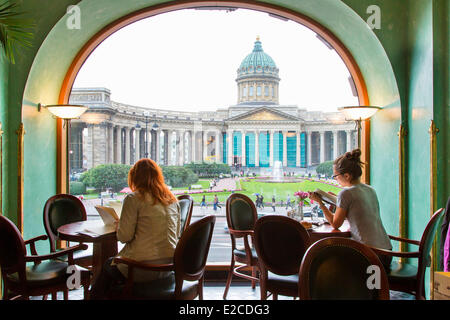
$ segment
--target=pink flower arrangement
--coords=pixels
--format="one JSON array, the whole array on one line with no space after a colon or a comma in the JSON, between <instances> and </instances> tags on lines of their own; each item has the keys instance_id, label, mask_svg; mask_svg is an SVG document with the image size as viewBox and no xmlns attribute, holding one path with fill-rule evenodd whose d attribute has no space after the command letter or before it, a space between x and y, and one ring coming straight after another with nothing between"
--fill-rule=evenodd
<instances>
[{"instance_id":1,"label":"pink flower arrangement","mask_svg":"<svg viewBox=\"0 0 450 320\"><path fill-rule=\"evenodd\" d=\"M309 197L309 193L308 192L298 191L294 193L294 196L298 197L300 201L302 201Z\"/></svg>"},{"instance_id":2,"label":"pink flower arrangement","mask_svg":"<svg viewBox=\"0 0 450 320\"><path fill-rule=\"evenodd\" d=\"M298 191L294 193L294 196L298 197L298 201L299 205L303 206L304 204L304 200L308 198L309 197L309 193L308 192Z\"/></svg>"}]
</instances>

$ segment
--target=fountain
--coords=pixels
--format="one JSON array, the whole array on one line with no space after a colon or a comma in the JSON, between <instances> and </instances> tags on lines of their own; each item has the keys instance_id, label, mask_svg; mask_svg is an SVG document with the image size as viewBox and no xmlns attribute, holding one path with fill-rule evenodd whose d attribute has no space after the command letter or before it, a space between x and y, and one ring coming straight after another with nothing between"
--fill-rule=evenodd
<instances>
[{"instance_id":1,"label":"fountain","mask_svg":"<svg viewBox=\"0 0 450 320\"><path fill-rule=\"evenodd\" d=\"M271 174L269 175L263 175L257 178L258 180L262 180L262 182L275 183L296 183L304 181L303 180L303 179L298 177L285 175L284 170L282 165L282 161L274 161L274 163L271 169Z\"/></svg>"}]
</instances>

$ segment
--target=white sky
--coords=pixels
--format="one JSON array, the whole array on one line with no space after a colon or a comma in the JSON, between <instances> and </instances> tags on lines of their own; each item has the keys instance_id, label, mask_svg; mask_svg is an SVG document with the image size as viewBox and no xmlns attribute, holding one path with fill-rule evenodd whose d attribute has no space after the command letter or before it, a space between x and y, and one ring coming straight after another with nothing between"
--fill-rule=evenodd
<instances>
[{"instance_id":1,"label":"white sky","mask_svg":"<svg viewBox=\"0 0 450 320\"><path fill-rule=\"evenodd\" d=\"M237 104L236 71L244 58L253 50L254 42L259 34L264 51L271 56L279 69L280 82L279 95L280 104L297 105L308 110L336 111L337 107L345 105L358 105L358 99L353 96L348 79L350 75L344 63L334 50L331 50L317 38L315 33L299 24L291 21L286 22L272 17L265 13L241 9L233 12L190 9L163 14L137 22L118 31L103 42L91 55L85 63L77 76L74 87L105 87L111 90L111 97L113 101L144 107L186 111L215 110L220 107L226 107Z\"/></svg>"}]
</instances>

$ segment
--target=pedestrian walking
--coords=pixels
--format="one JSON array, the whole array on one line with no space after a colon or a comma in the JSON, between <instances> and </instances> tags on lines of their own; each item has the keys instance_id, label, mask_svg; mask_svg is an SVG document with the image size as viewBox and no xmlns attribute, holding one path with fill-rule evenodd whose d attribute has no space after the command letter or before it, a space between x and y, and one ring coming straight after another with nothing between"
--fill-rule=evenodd
<instances>
[{"instance_id":1,"label":"pedestrian walking","mask_svg":"<svg viewBox=\"0 0 450 320\"><path fill-rule=\"evenodd\" d=\"M206 198L204 194L201 201L201 208L204 207L206 208Z\"/></svg>"},{"instance_id":2,"label":"pedestrian walking","mask_svg":"<svg viewBox=\"0 0 450 320\"><path fill-rule=\"evenodd\" d=\"M290 205L292 207L291 203L290 194L288 194L287 196L286 207L286 211Z\"/></svg>"},{"instance_id":3,"label":"pedestrian walking","mask_svg":"<svg viewBox=\"0 0 450 320\"><path fill-rule=\"evenodd\" d=\"M261 195L260 200L260 204L262 207L263 209L264 207L264 198L262 194Z\"/></svg>"},{"instance_id":4,"label":"pedestrian walking","mask_svg":"<svg viewBox=\"0 0 450 320\"><path fill-rule=\"evenodd\" d=\"M214 200L213 204L214 206L214 210L217 211L217 208L221 208L220 203L219 205L219 200L217 194L214 196Z\"/></svg>"},{"instance_id":5,"label":"pedestrian walking","mask_svg":"<svg viewBox=\"0 0 450 320\"><path fill-rule=\"evenodd\" d=\"M277 211L276 210L275 208L276 204L276 200L274 195L272 198L272 204L273 212Z\"/></svg>"}]
</instances>

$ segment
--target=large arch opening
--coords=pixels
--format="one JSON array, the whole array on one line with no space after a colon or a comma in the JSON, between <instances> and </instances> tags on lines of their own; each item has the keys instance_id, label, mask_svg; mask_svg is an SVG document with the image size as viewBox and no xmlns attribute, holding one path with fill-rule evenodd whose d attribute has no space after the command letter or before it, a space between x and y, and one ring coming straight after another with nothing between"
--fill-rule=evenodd
<instances>
[{"instance_id":1,"label":"large arch opening","mask_svg":"<svg viewBox=\"0 0 450 320\"><path fill-rule=\"evenodd\" d=\"M43 44L37 56L28 80L24 98L23 119L28 132L36 132L35 138L49 134L58 137L55 146L50 142L48 148L55 157L52 168L57 168L49 176L54 178L55 184L50 184L34 197L34 201L28 202L27 206L40 205L51 193L66 191L67 180L67 148L64 137L66 133L61 121L57 121L56 129L51 127L52 120L47 114L47 119L41 120L36 113L34 102L49 103L54 100L60 103L68 102L71 89L77 74L86 59L97 46L110 35L123 27L141 19L168 12L188 8L217 6L217 2L207 1L182 1L174 3L164 4L140 9L137 4L135 10L120 8L98 24L91 21L87 22L88 29L85 36L77 36L69 51L61 54L60 60L51 62L53 57L45 55L54 48L61 36L66 31L64 18L60 21ZM336 15L340 13L349 16L349 23L354 24L355 29L339 27L339 23L334 19L329 20L330 10L321 15L319 7L309 8L300 4L296 8L287 9L276 4L264 4L257 2L228 1L219 4L223 6L236 7L261 11L295 21L311 28L335 48L347 66L355 82L360 104L369 104L369 99L374 104L387 106L398 100L398 92L389 62L380 44L360 18L343 4L334 4ZM366 162L370 159L369 136L370 131L369 122L364 125L363 149L365 150ZM351 38L355 36L359 31L366 36L370 44L364 48L358 48ZM99 9L103 4L84 1L79 3L82 8ZM25 137L25 153L34 151L32 145L33 138ZM25 172L30 172L36 167L25 155ZM32 182L22 187L28 195L36 189ZM373 58L368 65L360 64L371 56L373 48L380 54ZM48 82L42 81L51 71L55 71ZM50 66L48 73L41 73L42 69ZM381 79L389 79L385 83L377 82ZM42 122L46 122L46 126L39 128ZM366 177L369 177L370 170L366 170ZM358 35L356 39L360 39L362 35ZM376 64L377 72L373 72Z\"/></svg>"}]
</instances>

